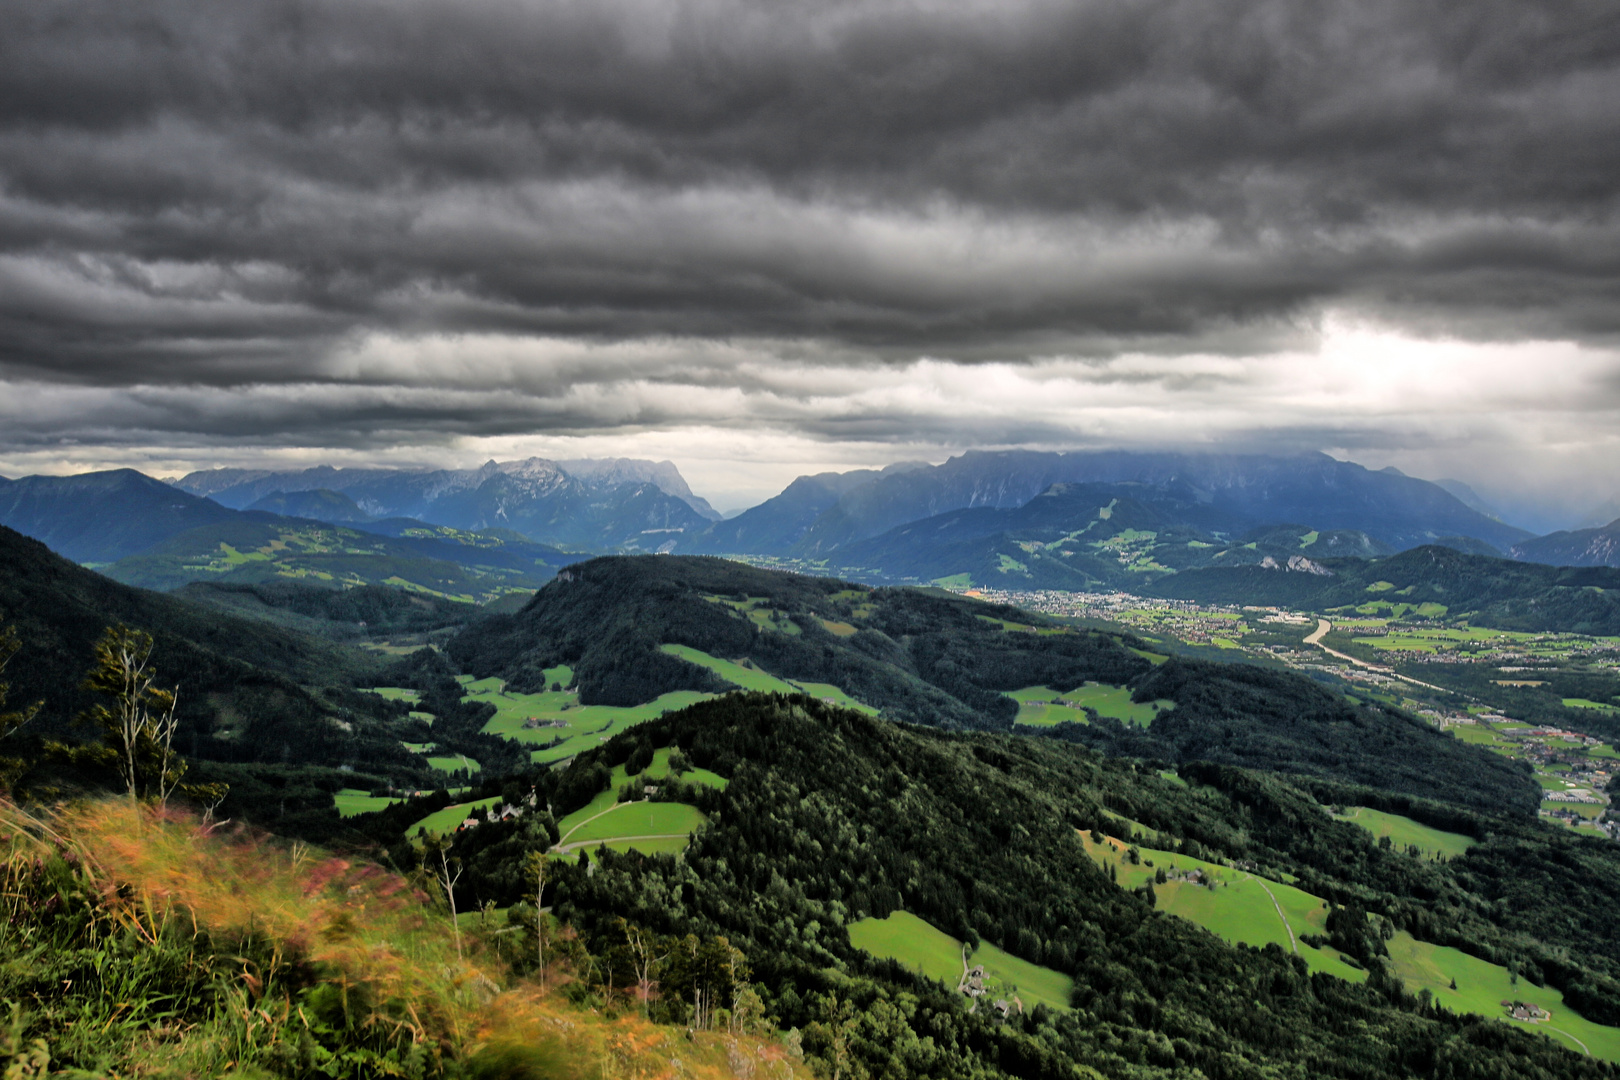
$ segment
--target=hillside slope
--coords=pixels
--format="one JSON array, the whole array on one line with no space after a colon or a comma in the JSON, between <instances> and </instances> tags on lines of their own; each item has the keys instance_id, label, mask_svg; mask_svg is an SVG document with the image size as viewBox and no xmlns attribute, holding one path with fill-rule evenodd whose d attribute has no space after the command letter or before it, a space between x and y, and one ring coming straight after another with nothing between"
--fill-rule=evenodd
<instances>
[{"instance_id":1,"label":"hillside slope","mask_svg":"<svg viewBox=\"0 0 1620 1080\"><path fill-rule=\"evenodd\" d=\"M0 479L0 525L40 540L59 553L78 562L108 563L144 550L183 531L235 517L234 511L128 469L61 477L32 476L14 480Z\"/></svg>"},{"instance_id":2,"label":"hillside slope","mask_svg":"<svg viewBox=\"0 0 1620 1080\"><path fill-rule=\"evenodd\" d=\"M541 776L539 789L555 800L578 781L651 760L656 747L677 748L693 765L729 779L723 787L667 781L652 798L694 801L708 818L680 857L597 850L556 860L554 908L594 951L623 939L620 918L665 935L721 934L746 952L782 1023L806 1031L805 1048L825 1054L826 1036L814 1030L829 993L851 1003L850 1073L898 1077L1073 1077L1087 1068L1118 1079L1177 1076L1450 1077L1607 1075L1607 1069L1508 1021L1443 1011L1416 997L1383 947L1384 931L1442 936L1517 963L1541 983L1545 961L1570 993L1601 974L1556 960L1574 933L1541 943L1492 922L1488 889L1463 886L1473 873L1382 848L1369 832L1329 814L1325 802L1373 795L1363 789L1320 787L1320 798L1261 774L1207 767L1178 777L1048 740L908 728L801 698L733 694L656 720L586 754L559 777ZM1220 916L1240 891L1168 881L1179 857L1213 860L1228 883L1289 877L1311 891L1313 940L1256 948L1231 943L1249 921L1281 917L1272 902ZM518 895L506 868L526 842L524 824L489 823L456 835L472 896L498 904ZM1089 850L1103 834L1146 848L1151 837L1170 850L1141 887L1123 888ZM975 949L994 956L1016 986L995 1009L989 995L972 1005L961 992L962 956ZM1620 894L1620 863L1611 855L1604 866L1549 872L1548 881L1591 889L1583 902ZM1585 848L1529 822L1494 826L1508 834L1479 868L1520 844L1561 844L1548 859L1585 855ZM1201 893L1212 930L1164 912L1155 896L1183 888ZM867 953L857 933L888 917L905 927L888 952ZM1454 810L1446 824L1487 832L1493 819ZM1614 970L1613 934L1592 949L1599 971ZM1423 815L1446 812L1433 804L1404 801L1390 808ZM1057 1006L1033 1005L1038 986L1059 994ZM937 970L924 958L938 945Z\"/></svg>"},{"instance_id":3,"label":"hillside slope","mask_svg":"<svg viewBox=\"0 0 1620 1080\"><path fill-rule=\"evenodd\" d=\"M432 775L425 760L403 747L401 739L420 739L419 724L405 719L406 705L395 706L348 688L376 683L383 668L375 656L288 629L118 583L57 556L40 543L0 527L0 622L17 626L22 646L6 671L13 702L43 701L40 715L7 743L6 751L43 764L26 782L43 788L100 783L98 776L71 771L59 775L39 746L44 738L80 740L95 735L74 722L95 699L82 685L93 658L93 645L110 625L123 624L153 635L152 662L162 685L179 687L177 748L193 759L199 776L228 780L235 787L226 813L251 809L256 822L268 825L307 810L330 809L332 792L350 783L381 784L385 777L410 786L428 782Z\"/></svg>"},{"instance_id":4,"label":"hillside slope","mask_svg":"<svg viewBox=\"0 0 1620 1080\"><path fill-rule=\"evenodd\" d=\"M1073 629L1017 610L932 591L868 587L754 568L710 557L641 557L600 558L568 568L516 615L490 617L464 630L446 646L452 658L477 677L500 676L518 689L540 689L550 667L572 667L583 704L638 705L675 690L720 691L729 686L712 668L689 663L659 648L680 645L725 661L741 661L779 678L831 685L893 720L943 727L1010 731L1019 706L1009 692L1033 686L1065 691L1090 682L1129 687L1138 701L1168 698L1178 705L1150 723L1151 754L1173 761L1207 759L1369 783L1469 804L1534 812L1535 786L1512 765L1478 747L1467 746L1398 711L1358 705L1297 675L1234 665L1153 665L1129 638ZM1074 729L1073 737L1108 747L1125 737L1117 722L1100 717Z\"/></svg>"},{"instance_id":5,"label":"hillside slope","mask_svg":"<svg viewBox=\"0 0 1620 1080\"><path fill-rule=\"evenodd\" d=\"M556 569L577 559L551 546L536 544L511 533L498 535L386 520L367 529L248 511L231 513L233 518L182 532L102 569L110 578L143 588L171 590L195 581L246 585L293 579L335 588L386 584L469 603L490 601L511 592L529 592L551 579Z\"/></svg>"}]
</instances>

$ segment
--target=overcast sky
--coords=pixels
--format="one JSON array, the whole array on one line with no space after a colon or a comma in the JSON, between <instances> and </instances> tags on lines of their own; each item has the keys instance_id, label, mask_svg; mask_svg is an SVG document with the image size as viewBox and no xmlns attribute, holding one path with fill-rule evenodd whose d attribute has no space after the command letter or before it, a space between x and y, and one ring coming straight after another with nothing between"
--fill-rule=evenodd
<instances>
[{"instance_id":1,"label":"overcast sky","mask_svg":"<svg viewBox=\"0 0 1620 1080\"><path fill-rule=\"evenodd\" d=\"M800 472L942 457L968 447L1124 445L1317 450L1431 477L1459 476L1503 501L1575 512L1620 491L1620 24L1613 1L1105 0L1097 3L645 2L0 0L0 473L132 465L154 474L261 460L470 464L491 457L621 455L671 458L717 506L752 503Z\"/></svg>"}]
</instances>

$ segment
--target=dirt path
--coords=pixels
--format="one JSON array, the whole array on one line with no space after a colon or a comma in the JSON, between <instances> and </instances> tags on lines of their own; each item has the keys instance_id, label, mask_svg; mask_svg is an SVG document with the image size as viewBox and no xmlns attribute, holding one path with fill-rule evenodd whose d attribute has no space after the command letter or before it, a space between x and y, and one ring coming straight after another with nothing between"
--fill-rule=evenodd
<instances>
[{"instance_id":1,"label":"dirt path","mask_svg":"<svg viewBox=\"0 0 1620 1080\"><path fill-rule=\"evenodd\" d=\"M590 817L579 822L559 837L559 844L585 825L594 820L609 813L625 804L615 802L606 809Z\"/></svg>"},{"instance_id":2,"label":"dirt path","mask_svg":"<svg viewBox=\"0 0 1620 1080\"><path fill-rule=\"evenodd\" d=\"M1592 1056L1590 1049L1583 1041L1564 1030L1552 1027L1548 1025L1546 1030L1555 1031L1567 1037L1579 1046L1588 1056Z\"/></svg>"},{"instance_id":3,"label":"dirt path","mask_svg":"<svg viewBox=\"0 0 1620 1080\"><path fill-rule=\"evenodd\" d=\"M1266 893L1271 900L1278 915L1284 926L1289 938L1292 952L1297 955L1299 951L1294 933L1291 926L1278 901L1264 880L1249 874L1245 875L1255 881Z\"/></svg>"}]
</instances>

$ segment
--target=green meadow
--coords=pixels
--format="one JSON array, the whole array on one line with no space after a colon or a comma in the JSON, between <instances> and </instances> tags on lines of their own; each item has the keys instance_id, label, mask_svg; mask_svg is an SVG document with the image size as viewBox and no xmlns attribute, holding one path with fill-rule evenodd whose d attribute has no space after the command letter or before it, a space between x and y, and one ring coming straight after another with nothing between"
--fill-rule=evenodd
<instances>
[{"instance_id":1,"label":"green meadow","mask_svg":"<svg viewBox=\"0 0 1620 1080\"><path fill-rule=\"evenodd\" d=\"M461 676L465 701L487 702L496 711L481 731L518 742L542 747L531 752L531 760L537 763L560 761L595 746L630 727L713 696L689 691L665 694L651 702L634 707L580 706L571 670L564 665L544 670L546 686L559 685L562 689L528 693L508 692L503 681L493 677L476 680ZM531 720L547 726L527 726Z\"/></svg>"},{"instance_id":2,"label":"green meadow","mask_svg":"<svg viewBox=\"0 0 1620 1080\"><path fill-rule=\"evenodd\" d=\"M404 701L414 704L420 703L420 693L415 689L392 687L373 687L369 692L374 693L389 701Z\"/></svg>"},{"instance_id":3,"label":"green meadow","mask_svg":"<svg viewBox=\"0 0 1620 1080\"><path fill-rule=\"evenodd\" d=\"M480 771L481 767L479 762L460 754L430 756L426 758L429 766L438 771L449 772L465 771L469 773L476 773Z\"/></svg>"},{"instance_id":4,"label":"green meadow","mask_svg":"<svg viewBox=\"0 0 1620 1080\"><path fill-rule=\"evenodd\" d=\"M706 822L707 818L694 807L680 803L641 801L617 805L577 824L563 835L558 847L566 848L594 841L604 841L619 838L677 838L683 841L694 831Z\"/></svg>"},{"instance_id":5,"label":"green meadow","mask_svg":"<svg viewBox=\"0 0 1620 1080\"><path fill-rule=\"evenodd\" d=\"M1412 819L1363 807L1351 807L1341 820L1350 820L1378 837L1388 836L1396 849L1402 851L1414 846L1426 854L1449 858L1462 854L1477 842L1473 839L1461 834L1447 832L1420 824Z\"/></svg>"},{"instance_id":6,"label":"green meadow","mask_svg":"<svg viewBox=\"0 0 1620 1080\"><path fill-rule=\"evenodd\" d=\"M873 955L898 961L929 977L955 988L963 973L963 943L912 914L899 909L885 919L865 918L847 926L851 944ZM986 941L968 956L969 966L983 966L987 977L987 1000L1016 993L1028 1008L1040 1003L1056 1009L1067 1009L1073 982L1069 977L1011 955Z\"/></svg>"},{"instance_id":7,"label":"green meadow","mask_svg":"<svg viewBox=\"0 0 1620 1080\"><path fill-rule=\"evenodd\" d=\"M877 716L879 710L858 701L833 684L792 681L778 678L756 667L715 657L700 650L682 645L666 644L660 647L666 653L713 672L723 679L743 689L783 694L804 693L840 706Z\"/></svg>"},{"instance_id":8,"label":"green meadow","mask_svg":"<svg viewBox=\"0 0 1620 1080\"><path fill-rule=\"evenodd\" d=\"M346 788L333 795L340 816L348 817L380 810L402 800L398 798L375 796L364 790Z\"/></svg>"},{"instance_id":9,"label":"green meadow","mask_svg":"<svg viewBox=\"0 0 1620 1080\"><path fill-rule=\"evenodd\" d=\"M1514 982L1508 970L1452 948L1417 941L1401 930L1386 944L1394 969L1414 992L1428 990L1437 1003L1453 1012L1501 1018L1505 1022L1521 1024L1544 1033L1570 1047L1608 1061L1620 1061L1620 1029L1591 1023L1566 1005L1559 990L1535 986L1523 979ZM1508 1016L1503 1001L1522 1001L1550 1012L1552 1018L1543 1022L1513 1021Z\"/></svg>"},{"instance_id":10,"label":"green meadow","mask_svg":"<svg viewBox=\"0 0 1620 1080\"><path fill-rule=\"evenodd\" d=\"M747 666L728 660L721 659L691 647L671 644L666 644L660 647L663 652L712 671L721 678L745 690L773 693L790 694L800 692L796 686L751 666Z\"/></svg>"},{"instance_id":11,"label":"green meadow","mask_svg":"<svg viewBox=\"0 0 1620 1080\"><path fill-rule=\"evenodd\" d=\"M1113 866L1119 886L1129 889L1153 883L1157 909L1196 923L1228 941L1259 947L1272 943L1303 958L1309 969L1355 982L1366 981L1367 971L1350 965L1332 947L1315 948L1298 940L1304 934L1325 934L1327 910L1326 902L1293 886L1176 853L1144 848L1138 849L1141 863L1133 865L1125 856L1127 844L1108 836L1100 844L1082 835L1087 852L1104 867ZM1171 875L1199 871L1214 887L1187 880L1154 881L1160 869Z\"/></svg>"},{"instance_id":12,"label":"green meadow","mask_svg":"<svg viewBox=\"0 0 1620 1080\"><path fill-rule=\"evenodd\" d=\"M584 807L564 817L558 824L560 836L556 850L561 854L588 842L593 849L600 842L612 850L622 851L632 848L647 854L677 853L685 849L692 832L707 820L696 808L680 803L641 801L620 804L617 800L619 792L631 779L622 763L611 771L609 785ZM669 778L672 747L655 750L652 762L640 775L643 780L654 782ZM724 790L727 779L706 769L691 769L679 777L684 783L705 785ZM656 837L651 840L631 840L630 837Z\"/></svg>"},{"instance_id":13,"label":"green meadow","mask_svg":"<svg viewBox=\"0 0 1620 1080\"><path fill-rule=\"evenodd\" d=\"M1046 686L1027 687L1007 694L1020 702L1020 709L1015 723L1033 726L1051 726L1064 722L1088 723L1089 719L1084 709L1089 707L1102 717L1108 717L1146 728L1160 712L1173 707L1174 702L1165 699L1139 703L1131 701L1131 691L1124 687L1089 683L1061 695Z\"/></svg>"},{"instance_id":14,"label":"green meadow","mask_svg":"<svg viewBox=\"0 0 1620 1080\"><path fill-rule=\"evenodd\" d=\"M484 799L450 805L411 824L405 831L406 836L414 838L420 830L425 830L430 835L441 835L454 831L476 806L491 808L500 802L500 796L494 796Z\"/></svg>"}]
</instances>

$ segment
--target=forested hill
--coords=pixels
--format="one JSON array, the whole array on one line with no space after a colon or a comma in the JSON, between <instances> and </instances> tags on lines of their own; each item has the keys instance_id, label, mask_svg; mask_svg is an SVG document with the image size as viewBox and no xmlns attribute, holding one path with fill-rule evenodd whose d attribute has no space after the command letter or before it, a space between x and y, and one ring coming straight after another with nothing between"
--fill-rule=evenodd
<instances>
[{"instance_id":1,"label":"forested hill","mask_svg":"<svg viewBox=\"0 0 1620 1080\"><path fill-rule=\"evenodd\" d=\"M1465 553L1444 547L1424 546L1382 559L1329 559L1320 561L1332 576L1291 571L1282 566L1188 570L1157 582L1151 591L1165 597L1217 603L1272 604L1320 610L1363 603L1370 599L1443 606L1448 620L1465 618L1478 625L1522 631L1560 631L1599 635L1620 634L1620 569L1605 567L1556 567Z\"/></svg>"},{"instance_id":2,"label":"forested hill","mask_svg":"<svg viewBox=\"0 0 1620 1080\"><path fill-rule=\"evenodd\" d=\"M176 747L193 760L192 778L227 781L233 788L225 814L250 812L256 824L297 832L303 811L330 812L331 793L348 784L430 783L433 772L400 741L424 739L427 728L403 716L408 707L351 688L378 682L383 667L372 655L298 632L115 582L54 554L41 543L0 526L0 626L15 626L21 646L4 671L12 706L42 701L41 714L5 741L4 754L30 763L18 789L40 792L98 786L108 778L62 764L46 741L93 739L97 733L73 722L97 698L84 687L97 641L108 627L120 623L153 636L151 662L161 687L178 686ZM502 748L498 739L474 745L446 726L435 738L499 764L484 747Z\"/></svg>"},{"instance_id":3,"label":"forested hill","mask_svg":"<svg viewBox=\"0 0 1620 1080\"><path fill-rule=\"evenodd\" d=\"M1154 670L1136 684L1139 696L1175 700L1176 707L1158 716L1148 728L1105 721L1055 728L1054 736L1126 756L1179 763L1216 762L1291 774L1327 777L1405 794L1442 799L1483 810L1534 816L1542 796L1528 766L1459 741L1408 712L1375 704L1356 705L1337 692L1291 673L1244 664L1225 664L1177 657Z\"/></svg>"},{"instance_id":4,"label":"forested hill","mask_svg":"<svg viewBox=\"0 0 1620 1080\"><path fill-rule=\"evenodd\" d=\"M156 656L164 678L184 685L183 703L230 687L233 683L254 677L291 683L347 683L373 663L362 654L301 634L186 603L171 596L121 584L58 556L41 543L0 525L0 622L17 625L24 648L7 672L15 700L43 699L46 706L40 722L51 726L67 721L89 702L79 687L92 660L92 645L107 627L118 622L153 634Z\"/></svg>"},{"instance_id":5,"label":"forested hill","mask_svg":"<svg viewBox=\"0 0 1620 1080\"><path fill-rule=\"evenodd\" d=\"M1102 717L1061 729L1066 736L1107 749L1175 762L1205 760L1339 779L1505 811L1533 813L1538 797L1533 783L1513 765L1483 749L1460 742L1397 710L1359 705L1298 675L1238 665L1172 662L1158 668L1135 639L1093 631L1079 631L1025 612L930 590L868 587L760 569L713 557L642 556L602 558L567 568L518 614L483 619L452 639L447 650L463 670L478 676L500 676L519 689L539 689L548 668L571 666L584 704L639 705L674 690L719 691L733 688L714 671L671 654L661 646L683 646L726 661L742 661L775 678L830 685L890 719L948 728L1011 731L1018 707L1008 692L1035 686L1064 691L1091 682L1129 687L1137 701L1172 700L1145 731Z\"/></svg>"},{"instance_id":6,"label":"forested hill","mask_svg":"<svg viewBox=\"0 0 1620 1080\"><path fill-rule=\"evenodd\" d=\"M722 935L746 952L782 1026L806 1030L806 1051L833 1059L818 1022L828 994L851 1004L845 1075L954 1078L1156 1077L1502 1078L1614 1075L1522 1026L1437 1009L1405 985L1384 944L1395 934L1466 949L1541 985L1552 981L1595 1018L1616 1006L1614 934L1588 934L1582 924L1620 900L1620 869L1608 845L1408 799L1384 806L1491 838L1452 863L1412 857L1330 813L1325 803L1378 797L1362 788L1319 786L1316 797L1272 776L1206 765L1178 777L1053 741L980 733L944 733L884 722L809 699L754 694L726 696L653 721L583 755L565 773L538 776L539 795L567 809L591 793L576 781L652 760L656 748L676 748L692 765L729 779L723 789L669 782L653 798L694 801L709 818L681 857L593 852L558 860L548 891L556 915L576 928L588 949L608 953L624 940L623 920L659 935ZM1155 849L1161 895L1198 895L1205 909L1229 912L1243 880L1288 880L1335 904L1315 942L1241 948L1155 906L1154 885L1129 889L1096 859L1104 834ZM876 959L854 941L863 920L897 916L975 948L997 948L1071 986L1057 1004L1000 1016L983 1006L971 1011L953 985L918 977L911 964ZM457 834L471 903L513 904L528 886L509 869L540 833L522 819ZM1497 870L1506 860L1537 873L1547 895L1539 911L1500 891ZM1164 883L1178 860L1210 860L1231 889ZM1274 902L1256 891L1255 918L1273 918ZM940 977L958 961L950 939ZM1024 968L1025 989L1040 973Z\"/></svg>"},{"instance_id":7,"label":"forested hill","mask_svg":"<svg viewBox=\"0 0 1620 1080\"><path fill-rule=\"evenodd\" d=\"M499 675L520 688L540 688L546 669L562 663L573 667L582 704L637 705L674 690L720 691L730 687L711 672L660 650L666 644L685 646L725 659L744 658L778 678L832 684L892 719L959 728L1009 728L1018 706L1001 692L1048 681L1073 688L1087 679L1122 684L1146 672L1150 664L1115 636L1095 633L1034 632L1027 613L942 594L905 589L871 589L834 580L770 571L710 557L633 556L601 558L567 568L516 616L493 616L465 629L447 648L463 669L478 675ZM1001 620L1018 620L1030 632L1006 633Z\"/></svg>"}]
</instances>

